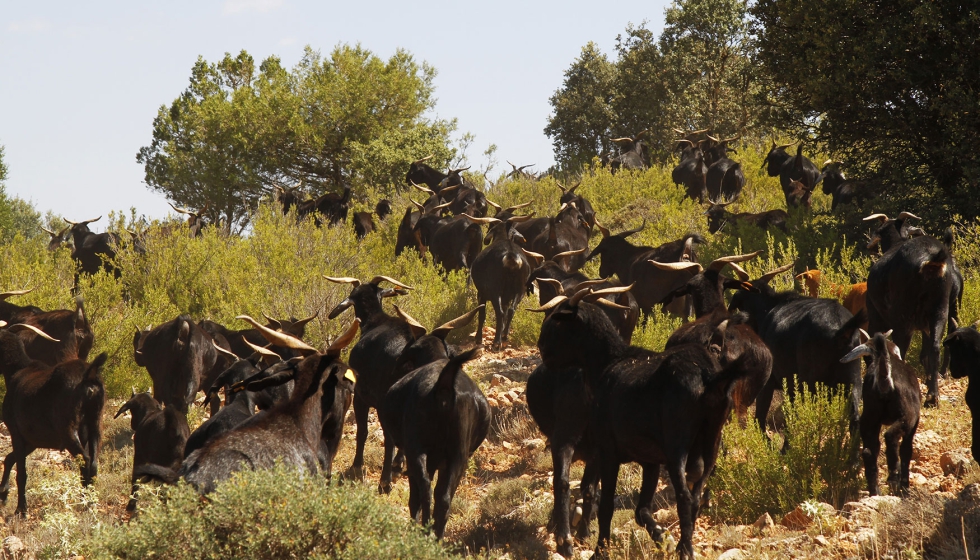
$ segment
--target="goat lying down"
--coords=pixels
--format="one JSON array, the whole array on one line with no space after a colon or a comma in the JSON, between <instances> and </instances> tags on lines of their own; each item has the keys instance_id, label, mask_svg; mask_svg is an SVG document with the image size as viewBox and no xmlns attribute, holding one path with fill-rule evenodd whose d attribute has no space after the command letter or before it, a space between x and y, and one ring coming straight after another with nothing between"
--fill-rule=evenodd
<instances>
[{"instance_id":1,"label":"goat lying down","mask_svg":"<svg viewBox=\"0 0 980 560\"><path fill-rule=\"evenodd\" d=\"M259 328L271 343L285 344L302 352L305 357L293 358L259 374L262 379L249 378L235 386L236 390L259 391L269 386L294 381L294 389L288 400L274 407L264 414L254 416L237 427L212 440L186 457L178 471L155 465L148 465L136 470L136 475L153 477L171 483L182 477L203 494L215 491L217 484L243 469L269 469L279 462L314 475L319 469L318 453L323 423L322 395L326 392L334 391L339 384L352 382L353 375L340 357L341 351L354 339L360 322L356 318L351 327L321 354L314 348L291 336L264 328Z\"/></svg>"}]
</instances>

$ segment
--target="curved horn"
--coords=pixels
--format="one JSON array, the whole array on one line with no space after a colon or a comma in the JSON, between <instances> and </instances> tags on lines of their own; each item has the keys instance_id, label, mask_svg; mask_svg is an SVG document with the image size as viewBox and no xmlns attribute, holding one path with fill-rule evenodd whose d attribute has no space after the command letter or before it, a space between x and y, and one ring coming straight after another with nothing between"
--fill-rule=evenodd
<instances>
[{"instance_id":1,"label":"curved horn","mask_svg":"<svg viewBox=\"0 0 980 560\"><path fill-rule=\"evenodd\" d=\"M24 295L29 293L36 288L29 288L31 289L24 290L12 291L0 293L0 301L6 300L8 297L15 296Z\"/></svg>"},{"instance_id":2,"label":"curved horn","mask_svg":"<svg viewBox=\"0 0 980 560\"><path fill-rule=\"evenodd\" d=\"M551 260L555 261L556 259L565 257L569 257L582 254L587 250L583 248L577 250L567 251L558 253L553 256Z\"/></svg>"},{"instance_id":3,"label":"curved horn","mask_svg":"<svg viewBox=\"0 0 980 560\"><path fill-rule=\"evenodd\" d=\"M695 144L691 141L686 139L679 139L674 141L679 145L687 144L691 146L692 148Z\"/></svg>"},{"instance_id":4,"label":"curved horn","mask_svg":"<svg viewBox=\"0 0 980 560\"><path fill-rule=\"evenodd\" d=\"M41 229L46 233L53 237L60 237L60 234L46 228L42 226Z\"/></svg>"},{"instance_id":5,"label":"curved horn","mask_svg":"<svg viewBox=\"0 0 980 560\"><path fill-rule=\"evenodd\" d=\"M254 319L247 315L240 315L235 318L247 322L260 332L264 338L275 345L311 352L318 352L315 348L297 338L287 334L278 332L262 325Z\"/></svg>"},{"instance_id":6,"label":"curved horn","mask_svg":"<svg viewBox=\"0 0 980 560\"><path fill-rule=\"evenodd\" d=\"M397 305L393 305L396 311L397 315L407 323L411 328L412 326L413 334L417 329L421 330L421 334L416 334L416 336L422 336L428 331L425 327L414 318L407 313L403 310Z\"/></svg>"},{"instance_id":7,"label":"curved horn","mask_svg":"<svg viewBox=\"0 0 980 560\"><path fill-rule=\"evenodd\" d=\"M624 137L622 138L611 138L610 141L615 143L628 142L632 142L633 140L634 139L628 137Z\"/></svg>"},{"instance_id":8,"label":"curved horn","mask_svg":"<svg viewBox=\"0 0 980 560\"><path fill-rule=\"evenodd\" d=\"M356 289L361 283L360 279L349 277L332 277L324 275L323 278L329 281L334 283L347 284L352 284Z\"/></svg>"},{"instance_id":9,"label":"curved horn","mask_svg":"<svg viewBox=\"0 0 980 560\"><path fill-rule=\"evenodd\" d=\"M914 219L919 220L922 219L909 212L905 211L904 211L899 214L899 215L897 219Z\"/></svg>"},{"instance_id":10,"label":"curved horn","mask_svg":"<svg viewBox=\"0 0 980 560\"><path fill-rule=\"evenodd\" d=\"M740 138L740 134L736 134L735 136L721 140L721 143L725 143L732 142L739 139Z\"/></svg>"},{"instance_id":11,"label":"curved horn","mask_svg":"<svg viewBox=\"0 0 980 560\"><path fill-rule=\"evenodd\" d=\"M225 349L219 345L212 339L211 343L218 352L236 361L241 358L237 355L230 351Z\"/></svg>"},{"instance_id":12,"label":"curved horn","mask_svg":"<svg viewBox=\"0 0 980 560\"><path fill-rule=\"evenodd\" d=\"M430 155L420 159L413 162L413 164L418 164L428 160L434 157L435 154L430 154Z\"/></svg>"},{"instance_id":13,"label":"curved horn","mask_svg":"<svg viewBox=\"0 0 980 560\"><path fill-rule=\"evenodd\" d=\"M558 295L564 295L564 287L561 282L555 279L551 278L538 278L534 281L539 283L539 292L540 290L540 283L545 283L550 285L557 290Z\"/></svg>"},{"instance_id":14,"label":"curved horn","mask_svg":"<svg viewBox=\"0 0 980 560\"><path fill-rule=\"evenodd\" d=\"M481 304L481 305L466 313L434 329L431 334L437 336L444 331L449 331L454 329L463 327L470 323L480 310L485 308L485 304Z\"/></svg>"},{"instance_id":15,"label":"curved horn","mask_svg":"<svg viewBox=\"0 0 980 560\"><path fill-rule=\"evenodd\" d=\"M577 307L580 302L588 295L593 292L591 288L587 288L585 289L579 290L569 299L569 303L571 307Z\"/></svg>"},{"instance_id":16,"label":"curved horn","mask_svg":"<svg viewBox=\"0 0 980 560\"><path fill-rule=\"evenodd\" d=\"M499 212L502 208L500 205L490 200L489 198L485 198L488 205L489 205L494 208Z\"/></svg>"},{"instance_id":17,"label":"curved horn","mask_svg":"<svg viewBox=\"0 0 980 560\"><path fill-rule=\"evenodd\" d=\"M634 234L642 231L645 227L646 222L645 217L642 223L638 228L624 231L616 234L616 236L624 238Z\"/></svg>"},{"instance_id":18,"label":"curved horn","mask_svg":"<svg viewBox=\"0 0 980 560\"><path fill-rule=\"evenodd\" d=\"M765 274L756 281L761 283L766 284L778 275L790 270L794 267L793 263L789 263Z\"/></svg>"},{"instance_id":19,"label":"curved horn","mask_svg":"<svg viewBox=\"0 0 980 560\"><path fill-rule=\"evenodd\" d=\"M731 264L745 262L754 258L763 252L761 250L748 254L721 257L711 262L707 267L708 270L712 270L719 273L726 265Z\"/></svg>"},{"instance_id":20,"label":"curved horn","mask_svg":"<svg viewBox=\"0 0 980 560\"><path fill-rule=\"evenodd\" d=\"M168 203L173 209L179 213L185 214L188 215L192 215L193 213L188 210L178 207L173 204L169 202Z\"/></svg>"},{"instance_id":21,"label":"curved horn","mask_svg":"<svg viewBox=\"0 0 980 560\"><path fill-rule=\"evenodd\" d=\"M282 361L282 357L278 354L267 347L258 346L253 344L247 340L243 339L246 344L255 352L263 356L273 357L281 361Z\"/></svg>"},{"instance_id":22,"label":"curved horn","mask_svg":"<svg viewBox=\"0 0 980 560\"><path fill-rule=\"evenodd\" d=\"M355 318L350 327L327 348L326 353L327 355L338 356L344 348L350 344L357 332L360 323L359 319Z\"/></svg>"},{"instance_id":23,"label":"curved horn","mask_svg":"<svg viewBox=\"0 0 980 560\"><path fill-rule=\"evenodd\" d=\"M718 143L722 142L716 137L710 135L706 135L707 138L717 143Z\"/></svg>"},{"instance_id":24,"label":"curved horn","mask_svg":"<svg viewBox=\"0 0 980 560\"><path fill-rule=\"evenodd\" d=\"M527 207L531 205L531 201L524 203L508 207L502 211L506 212L509 211L511 212ZM488 202L489 204L489 199Z\"/></svg>"},{"instance_id":25,"label":"curved horn","mask_svg":"<svg viewBox=\"0 0 980 560\"><path fill-rule=\"evenodd\" d=\"M617 294L624 293L630 291L634 287L635 283L631 283L630 285L626 286L621 286L606 288L598 290L590 290L592 294L597 295Z\"/></svg>"},{"instance_id":26,"label":"curved horn","mask_svg":"<svg viewBox=\"0 0 980 560\"><path fill-rule=\"evenodd\" d=\"M276 330L277 330L281 331L282 327L281 321L278 320L271 317L267 314L264 312L262 312L263 317L268 321L266 322L276 325Z\"/></svg>"},{"instance_id":27,"label":"curved horn","mask_svg":"<svg viewBox=\"0 0 980 560\"><path fill-rule=\"evenodd\" d=\"M31 330L39 336L50 341L57 342L61 342L61 341L52 337L43 331L36 327L28 324L18 323L18 324L9 325L8 329L10 332L14 332L18 330L25 330L23 329Z\"/></svg>"},{"instance_id":28,"label":"curved horn","mask_svg":"<svg viewBox=\"0 0 980 560\"><path fill-rule=\"evenodd\" d=\"M525 249L521 248L521 251L526 255L532 258L536 261L535 263L535 267L543 263L545 259L544 255Z\"/></svg>"},{"instance_id":29,"label":"curved horn","mask_svg":"<svg viewBox=\"0 0 980 560\"><path fill-rule=\"evenodd\" d=\"M594 216L595 225L599 229L601 234L603 238L610 237L610 231L599 222L597 216Z\"/></svg>"},{"instance_id":30,"label":"curved horn","mask_svg":"<svg viewBox=\"0 0 980 560\"><path fill-rule=\"evenodd\" d=\"M556 183L557 187L561 190L563 194L567 192L567 188L562 185L561 183L556 181Z\"/></svg>"},{"instance_id":31,"label":"curved horn","mask_svg":"<svg viewBox=\"0 0 980 560\"><path fill-rule=\"evenodd\" d=\"M659 269L669 271L685 271L697 268L695 274L701 273L703 271L703 267L699 263L693 262L679 262L663 263L652 260L647 261Z\"/></svg>"},{"instance_id":32,"label":"curved horn","mask_svg":"<svg viewBox=\"0 0 980 560\"><path fill-rule=\"evenodd\" d=\"M600 297L593 300L590 296L589 300L596 304L611 308L622 310L630 310L630 307L618 304L609 300Z\"/></svg>"},{"instance_id":33,"label":"curved horn","mask_svg":"<svg viewBox=\"0 0 980 560\"><path fill-rule=\"evenodd\" d=\"M487 225L492 225L503 222L501 220L496 218L484 217L479 218L471 216L465 213L461 214L471 221L475 223Z\"/></svg>"},{"instance_id":34,"label":"curved horn","mask_svg":"<svg viewBox=\"0 0 980 560\"><path fill-rule=\"evenodd\" d=\"M864 356L868 356L872 355L872 351L867 344L861 344L853 349L840 360L841 363L845 363L853 361L859 358Z\"/></svg>"},{"instance_id":35,"label":"curved horn","mask_svg":"<svg viewBox=\"0 0 980 560\"><path fill-rule=\"evenodd\" d=\"M417 184L413 181L412 180L411 185L415 188L430 195L436 194L430 189Z\"/></svg>"},{"instance_id":36,"label":"curved horn","mask_svg":"<svg viewBox=\"0 0 980 560\"><path fill-rule=\"evenodd\" d=\"M563 302L569 299L566 295L558 295L550 300L550 301L539 307L535 308L528 308L527 311L538 312L544 312L549 310L557 306Z\"/></svg>"},{"instance_id":37,"label":"curved horn","mask_svg":"<svg viewBox=\"0 0 980 560\"><path fill-rule=\"evenodd\" d=\"M371 279L369 283L376 285L383 281L386 281L398 287L409 290L413 290L414 288L398 281L388 276L378 275Z\"/></svg>"},{"instance_id":38,"label":"curved horn","mask_svg":"<svg viewBox=\"0 0 980 560\"><path fill-rule=\"evenodd\" d=\"M863 218L863 221L879 220L883 222L888 220L887 215L882 213L877 213L868 216L868 217Z\"/></svg>"},{"instance_id":39,"label":"curved horn","mask_svg":"<svg viewBox=\"0 0 980 560\"><path fill-rule=\"evenodd\" d=\"M776 145L774 141L773 143L774 145L772 149L784 149L790 147L799 143L800 141L798 140L791 143L782 145Z\"/></svg>"}]
</instances>

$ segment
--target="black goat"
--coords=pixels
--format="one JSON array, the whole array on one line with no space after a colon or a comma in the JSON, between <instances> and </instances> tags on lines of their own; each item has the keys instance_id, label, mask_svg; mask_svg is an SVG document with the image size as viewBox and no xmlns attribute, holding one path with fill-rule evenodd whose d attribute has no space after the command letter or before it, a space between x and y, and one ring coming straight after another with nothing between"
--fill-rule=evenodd
<instances>
[{"instance_id":1,"label":"black goat","mask_svg":"<svg viewBox=\"0 0 980 560\"><path fill-rule=\"evenodd\" d=\"M491 349L495 351L500 350L507 341L511 321L518 305L525 295L525 286L530 273L537 265L537 259L541 256L525 250L519 245L518 240L523 240L523 236L513 228L515 224L530 217L514 217L503 221L493 218L468 218L478 223L488 224L488 231L485 240L490 245L480 253L473 262L471 270L471 277L478 293L478 304L482 306L489 300L495 311L496 329ZM480 310L475 340L477 346L481 346L486 312L485 307Z\"/></svg>"},{"instance_id":2,"label":"black goat","mask_svg":"<svg viewBox=\"0 0 980 560\"><path fill-rule=\"evenodd\" d=\"M43 310L35 306L20 306L5 301L10 297L24 295L30 293L33 288L27 290L11 291L0 293L0 321L11 323L21 322L26 318L32 315L43 313Z\"/></svg>"},{"instance_id":3,"label":"black goat","mask_svg":"<svg viewBox=\"0 0 980 560\"><path fill-rule=\"evenodd\" d=\"M684 185L689 198L702 202L708 198L706 183L708 168L704 160L704 154L699 145L689 140L678 140L679 147L683 147L680 162L672 171L672 179L675 185Z\"/></svg>"},{"instance_id":4,"label":"black goat","mask_svg":"<svg viewBox=\"0 0 980 560\"><path fill-rule=\"evenodd\" d=\"M753 289L737 291L732 298L728 311L747 311L752 326L767 344L773 356L772 374L756 401L756 417L760 426L764 426L774 392L795 374L799 382L814 392L816 383L850 390L850 414L852 431L856 430L861 396L861 371L859 363L841 363L840 359L859 344L858 328L866 320L864 311L854 316L836 300L809 298L791 290L777 294L768 284L774 277L793 268L791 263L770 272L751 282ZM796 383L789 382L790 398L795 394Z\"/></svg>"},{"instance_id":5,"label":"black goat","mask_svg":"<svg viewBox=\"0 0 980 560\"><path fill-rule=\"evenodd\" d=\"M893 330L893 339L903 356L907 356L913 333L921 330L923 338L919 360L926 371L928 390L924 406L939 406L938 372L940 367L940 346L951 309L951 303L957 299L954 289L960 280L951 249L947 244L925 234L903 242L887 251L868 271L866 302L870 333Z\"/></svg>"},{"instance_id":6,"label":"black goat","mask_svg":"<svg viewBox=\"0 0 980 560\"><path fill-rule=\"evenodd\" d=\"M153 396L162 403L173 406L185 415L200 386L210 387L214 379L223 369L217 352L212 344L212 337L185 314L148 331L144 337L140 331L134 337L134 357L137 365L145 367L153 382Z\"/></svg>"},{"instance_id":7,"label":"black goat","mask_svg":"<svg viewBox=\"0 0 980 560\"><path fill-rule=\"evenodd\" d=\"M718 143L705 153L709 165L705 178L705 184L709 200L721 201L734 200L740 193L745 184L745 177L740 164L727 157L729 151L735 152L735 150L728 147L728 143L738 138L737 136L729 139L719 140L709 137Z\"/></svg>"},{"instance_id":8,"label":"black goat","mask_svg":"<svg viewBox=\"0 0 980 560\"><path fill-rule=\"evenodd\" d=\"M549 219L547 228L535 238L530 240L530 249L544 256L545 260L552 260L557 254L569 254L560 263L569 271L577 270L583 266L586 260L589 242L589 227L574 203L568 203L563 205L555 217Z\"/></svg>"},{"instance_id":9,"label":"black goat","mask_svg":"<svg viewBox=\"0 0 980 560\"><path fill-rule=\"evenodd\" d=\"M980 358L980 333L974 325L973 327L956 328L945 340L943 344L947 350L950 357L950 373L955 378L968 377L969 384L964 399L971 413L972 425L971 451L975 460L980 459L980 423L977 418L980 414Z\"/></svg>"},{"instance_id":10,"label":"black goat","mask_svg":"<svg viewBox=\"0 0 980 560\"><path fill-rule=\"evenodd\" d=\"M603 554L609 540L619 466L624 462L637 461L643 466L643 479L635 518L655 540L661 541L664 531L652 518L653 500L661 465L666 465L676 497L681 533L678 551L682 558L693 558L693 528L699 512L702 489L713 470L720 440L720 432L731 408L730 390L743 371L735 366L743 356L739 345L729 345L726 334L727 322L719 324L709 349L697 344L682 345L659 354L624 344L604 314L587 301L598 296L583 290L570 298L553 301L553 310L543 323L538 345L544 366L558 370L583 369L586 383L596 398L596 416L590 423L600 449L602 495L599 507L599 532L596 553Z\"/></svg>"},{"instance_id":11,"label":"black goat","mask_svg":"<svg viewBox=\"0 0 980 560\"><path fill-rule=\"evenodd\" d=\"M575 193L576 189L581 185L581 181L569 188L564 187L561 183L555 183L563 193L559 199L559 205L574 204L581 214L581 216L587 225L590 232L595 225L595 212L590 202L582 195ZM522 234L527 235L522 230Z\"/></svg>"},{"instance_id":12,"label":"black goat","mask_svg":"<svg viewBox=\"0 0 980 560\"><path fill-rule=\"evenodd\" d=\"M849 362L867 356L867 371L864 378L863 397L864 405L860 420L860 429L863 448L862 452L869 495L874 496L878 494L878 457L880 449L879 434L883 425L891 426L885 431L886 455L889 476L887 480L892 494L907 495L909 487L909 469L913 448L913 440L918 424L921 399L918 378L914 369L903 360L896 345L887 339L891 332L877 333L869 339L868 334L861 329L863 343L842 358L840 362Z\"/></svg>"},{"instance_id":13,"label":"black goat","mask_svg":"<svg viewBox=\"0 0 980 560\"><path fill-rule=\"evenodd\" d=\"M381 304L383 298L407 293L412 288L387 276L377 276L365 284L356 278L338 277L324 277L331 282L352 284L353 288L349 296L335 307L328 316L331 320L350 307L354 307L355 314L361 325L361 337L350 351L349 362L358 379L354 389L353 406L357 429L355 455L348 474L358 478L363 478L363 454L368 432L368 414L372 407L380 412L386 392L397 379L394 375L395 365L404 348L415 339L411 326L402 317L393 317L385 313ZM393 284L395 288L383 289L378 285L384 281Z\"/></svg>"},{"instance_id":14,"label":"black goat","mask_svg":"<svg viewBox=\"0 0 980 560\"><path fill-rule=\"evenodd\" d=\"M785 149L798 142L782 145L777 145L774 140L772 146L762 164L770 177L779 177L782 189L787 199L787 206L792 207L797 206L789 199L794 192L791 186L792 181L800 181L806 190L812 191L819 182L820 173L816 166L808 159L802 155L802 145L799 146L795 157L788 154Z\"/></svg>"},{"instance_id":15,"label":"black goat","mask_svg":"<svg viewBox=\"0 0 980 560\"><path fill-rule=\"evenodd\" d=\"M32 358L52 366L71 359L87 360L94 343L94 334L88 322L84 309L82 297L76 297L76 310L58 310L38 313L21 317L20 322L36 327L57 340L53 340L40 336L30 330L23 330L18 333L24 342L27 353Z\"/></svg>"},{"instance_id":16,"label":"black goat","mask_svg":"<svg viewBox=\"0 0 980 560\"><path fill-rule=\"evenodd\" d=\"M68 243L68 239L67 234L71 226L67 226L58 232L53 231L43 227L41 228L45 233L49 234L50 238L48 246L48 250L55 251Z\"/></svg>"},{"instance_id":17,"label":"black goat","mask_svg":"<svg viewBox=\"0 0 980 560\"><path fill-rule=\"evenodd\" d=\"M684 285L670 293L669 298L690 296L692 300L692 309L696 318L700 318L719 308L725 309L724 289L753 289L746 283L749 279L748 274L737 264L751 260L762 252L758 251L749 254L720 257L704 267L697 263L654 263L658 268L683 270L688 269L698 271ZM738 279L733 279L720 274L727 265L736 273Z\"/></svg>"},{"instance_id":18,"label":"black goat","mask_svg":"<svg viewBox=\"0 0 980 560\"><path fill-rule=\"evenodd\" d=\"M134 451L131 499L127 505L127 511L134 511L137 503L138 479L136 472L139 467L150 464L160 465L172 469L178 469L184 457L185 445L190 434L186 417L173 407L166 407L157 401L147 392L138 394L134 392L130 399L118 410L113 418L117 418L129 410L131 414L131 426L134 433Z\"/></svg>"},{"instance_id":19,"label":"black goat","mask_svg":"<svg viewBox=\"0 0 980 560\"><path fill-rule=\"evenodd\" d=\"M203 228L207 225L205 215L208 209L208 205L197 212L195 212L182 208L176 206L171 203L167 203L176 211L187 216L187 226L191 237L199 237L202 233Z\"/></svg>"},{"instance_id":20,"label":"black goat","mask_svg":"<svg viewBox=\"0 0 980 560\"><path fill-rule=\"evenodd\" d=\"M607 229L597 222L603 238L589 256L588 261L601 254L600 276L607 278L615 274L623 284L636 284L632 291L642 312L646 314L651 313L654 307L662 303L672 291L684 285L693 273L683 270L664 270L655 266L652 262L666 263L686 261L696 262L694 243L704 243L704 239L698 234L689 234L680 239L655 247L635 246L626 241L627 237L642 230L644 226L613 235ZM682 317L687 317L690 313L690 301L686 298L673 300L668 310Z\"/></svg>"},{"instance_id":21,"label":"black goat","mask_svg":"<svg viewBox=\"0 0 980 560\"><path fill-rule=\"evenodd\" d=\"M730 315L723 305L694 321L681 326L668 338L665 348L671 348L685 344L709 345L719 325L728 320L726 335L729 344L739 343L743 357L737 366L743 370L731 393L736 416L743 427L747 422L748 408L756 399L768 382L772 368L772 354L766 345L749 325L741 323L746 317L742 314ZM765 425L759 425L760 429L765 429Z\"/></svg>"},{"instance_id":22,"label":"black goat","mask_svg":"<svg viewBox=\"0 0 980 560\"><path fill-rule=\"evenodd\" d=\"M376 231L376 226L371 212L356 212L353 217L353 223L355 234L358 239L362 239L369 233ZM376 204L374 213L380 220L384 221L387 216L391 214L392 210L390 201L383 199Z\"/></svg>"},{"instance_id":23,"label":"black goat","mask_svg":"<svg viewBox=\"0 0 980 560\"><path fill-rule=\"evenodd\" d=\"M395 256L397 257L408 248L416 248L421 255L423 250L423 246L414 227L422 214L414 212L410 206L404 214L397 231L396 238Z\"/></svg>"},{"instance_id":24,"label":"black goat","mask_svg":"<svg viewBox=\"0 0 980 560\"><path fill-rule=\"evenodd\" d=\"M463 364L479 356L483 349L479 346L449 359L437 361L417 369L403 377L389 389L379 415L385 430L386 443L389 436L393 439L393 443L406 452L410 489L409 505L411 517L426 526L429 522L432 478L439 472L435 488L434 520L433 529L437 538L442 538L454 493L466 471L469 459L486 437L489 431L491 416L489 405L478 385L462 371Z\"/></svg>"},{"instance_id":25,"label":"black goat","mask_svg":"<svg viewBox=\"0 0 980 560\"><path fill-rule=\"evenodd\" d=\"M847 204L853 201L859 204L873 195L868 184L861 181L849 180L839 168L840 163L827 159L821 172L822 180L822 189L824 194L832 196L832 211L840 205Z\"/></svg>"},{"instance_id":26,"label":"black goat","mask_svg":"<svg viewBox=\"0 0 980 560\"><path fill-rule=\"evenodd\" d=\"M926 234L923 230L910 224L909 220L919 220L920 218L909 212L902 211L897 218L891 219L883 213L872 214L862 220L870 223L878 220L879 224L872 234L867 249L880 249L883 254L914 237Z\"/></svg>"},{"instance_id":27,"label":"black goat","mask_svg":"<svg viewBox=\"0 0 980 560\"><path fill-rule=\"evenodd\" d=\"M263 414L256 415L187 456L177 472L157 465L147 465L137 470L137 476L151 476L171 483L182 477L204 495L214 491L218 483L243 469L268 469L279 463L312 474L319 470L319 443L325 422L342 422L342 419L328 419L323 406L323 396L335 393L338 385L351 383L353 375L340 358L340 353L355 337L358 324L356 319L349 329L343 334L322 354L288 335L262 330L266 334L272 333L275 343L291 345L306 354L306 358L293 358L278 365L274 372L263 372L258 379L249 378L239 384L243 390L259 391L272 385L294 381L294 389L289 399Z\"/></svg>"},{"instance_id":28,"label":"black goat","mask_svg":"<svg viewBox=\"0 0 980 560\"><path fill-rule=\"evenodd\" d=\"M460 215L452 218L440 220L438 226L430 237L420 234L420 241L427 246L432 256L433 264L441 265L447 272L455 270L468 269L479 254L482 248L483 233L479 224L473 222L465 215Z\"/></svg>"},{"instance_id":29,"label":"black goat","mask_svg":"<svg viewBox=\"0 0 980 560\"><path fill-rule=\"evenodd\" d=\"M78 271L75 276L75 286L77 290L79 273L94 274L101 270L113 273L117 279L120 275L120 271L113 263L116 253L115 248L119 242L119 235L109 232L95 234L88 228L88 224L100 220L101 216L97 218L80 222L65 221L71 225L70 231L73 239L74 248L71 255L77 264Z\"/></svg>"},{"instance_id":30,"label":"black goat","mask_svg":"<svg viewBox=\"0 0 980 560\"><path fill-rule=\"evenodd\" d=\"M14 331L18 329L36 329L28 325L14 325L0 331L0 364L6 387L2 410L3 420L11 437L12 450L5 458L2 478L0 482L0 501L5 503L8 496L10 471L16 463L18 495L17 514L27 514L26 490L27 475L26 458L35 448L65 450L74 455L81 455L84 462L80 470L83 487L90 485L98 470L98 460L101 444L102 411L105 401L105 393L100 371L108 357L106 353L99 354L90 364L78 359L67 360L55 366L50 366L28 357L22 340Z\"/></svg>"},{"instance_id":31,"label":"black goat","mask_svg":"<svg viewBox=\"0 0 980 560\"><path fill-rule=\"evenodd\" d=\"M709 232L714 234L721 230L726 225L730 223L736 226L740 223L746 223L751 224L763 230L767 230L771 227L776 227L784 232L788 232L786 223L788 219L787 211L776 209L760 213L740 213L734 214L727 212L724 208L735 201L731 200L723 203L709 201L710 205L704 213L707 217L708 221Z\"/></svg>"}]
</instances>

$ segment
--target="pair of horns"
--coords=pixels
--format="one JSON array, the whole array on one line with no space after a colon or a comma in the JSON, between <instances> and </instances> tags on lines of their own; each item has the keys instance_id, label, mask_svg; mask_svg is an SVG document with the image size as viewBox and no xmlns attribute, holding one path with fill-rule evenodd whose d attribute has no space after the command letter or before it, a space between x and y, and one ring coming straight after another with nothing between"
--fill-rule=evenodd
<instances>
[{"instance_id":1,"label":"pair of horns","mask_svg":"<svg viewBox=\"0 0 980 560\"><path fill-rule=\"evenodd\" d=\"M446 323L435 328L429 333L423 325L398 306L394 305L397 315L405 321L409 325L416 337L420 337L428 334L433 336L442 337L452 330L469 324L479 311L485 308L485 303L466 313Z\"/></svg>"},{"instance_id":2,"label":"pair of horns","mask_svg":"<svg viewBox=\"0 0 980 560\"><path fill-rule=\"evenodd\" d=\"M422 158L413 162L413 164L419 164L423 162L433 158L435 154L429 154L431 155Z\"/></svg>"},{"instance_id":3,"label":"pair of horns","mask_svg":"<svg viewBox=\"0 0 980 560\"><path fill-rule=\"evenodd\" d=\"M642 223L638 228L631 229L615 234L615 236L624 238L636 233L641 232L645 227L646 222L645 217ZM599 229L601 233L603 238L610 237L610 230L600 224L597 218L595 218L595 224Z\"/></svg>"},{"instance_id":4,"label":"pair of horns","mask_svg":"<svg viewBox=\"0 0 980 560\"><path fill-rule=\"evenodd\" d=\"M64 221L72 225L86 225L100 220L102 216L97 217L97 218L79 222L74 222L70 220L63 218Z\"/></svg>"},{"instance_id":5,"label":"pair of horns","mask_svg":"<svg viewBox=\"0 0 980 560\"><path fill-rule=\"evenodd\" d=\"M388 276L379 275L371 279L368 283L376 285L380 284L382 281L386 281L398 287L409 290L415 289ZM324 279L334 283L341 283L352 284L355 288L361 285L362 282L359 279L350 277L335 277L323 276Z\"/></svg>"},{"instance_id":6,"label":"pair of horns","mask_svg":"<svg viewBox=\"0 0 980 560\"><path fill-rule=\"evenodd\" d=\"M620 305L609 301L601 297L608 294L619 294L629 291L636 284L630 284L629 286L608 288L599 290L595 290L589 287L579 290L571 297L563 295L557 296L542 306L541 307L529 309L529 311L536 312L542 312L549 311L567 300L571 307L576 307L580 302L585 301L592 303L597 303L609 307L622 310L628 310L629 307Z\"/></svg>"},{"instance_id":7,"label":"pair of horns","mask_svg":"<svg viewBox=\"0 0 980 560\"><path fill-rule=\"evenodd\" d=\"M33 291L35 288L29 288L31 289L23 290L11 291L0 293L0 301L6 300L8 298L12 296L16 296L23 295L27 294Z\"/></svg>"},{"instance_id":8,"label":"pair of horns","mask_svg":"<svg viewBox=\"0 0 980 560\"><path fill-rule=\"evenodd\" d=\"M867 221L880 220L881 222L885 222L889 220L888 215L881 213L877 213L868 216L862 220ZM903 210L896 219L899 220L910 219L914 219L918 220L922 218Z\"/></svg>"},{"instance_id":9,"label":"pair of horns","mask_svg":"<svg viewBox=\"0 0 980 560\"><path fill-rule=\"evenodd\" d=\"M173 204L168 202L169 205L177 212L182 214L194 216L199 218L205 213L208 208L208 205L204 205L206 206L198 212L194 212L180 207L178 207Z\"/></svg>"}]
</instances>

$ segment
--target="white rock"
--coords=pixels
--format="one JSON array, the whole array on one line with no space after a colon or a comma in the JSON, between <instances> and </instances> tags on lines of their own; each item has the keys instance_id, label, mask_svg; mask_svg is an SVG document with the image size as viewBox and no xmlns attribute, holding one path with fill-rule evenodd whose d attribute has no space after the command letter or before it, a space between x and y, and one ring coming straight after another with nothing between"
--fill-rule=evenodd
<instances>
[{"instance_id":1,"label":"white rock","mask_svg":"<svg viewBox=\"0 0 980 560\"><path fill-rule=\"evenodd\" d=\"M26 557L26 548L22 540L15 536L9 536L2 541L2 545L5 556L16 559Z\"/></svg>"},{"instance_id":2,"label":"white rock","mask_svg":"<svg viewBox=\"0 0 980 560\"><path fill-rule=\"evenodd\" d=\"M716 560L740 560L746 557L745 553L741 550L736 548L727 550L720 555L719 555Z\"/></svg>"}]
</instances>

